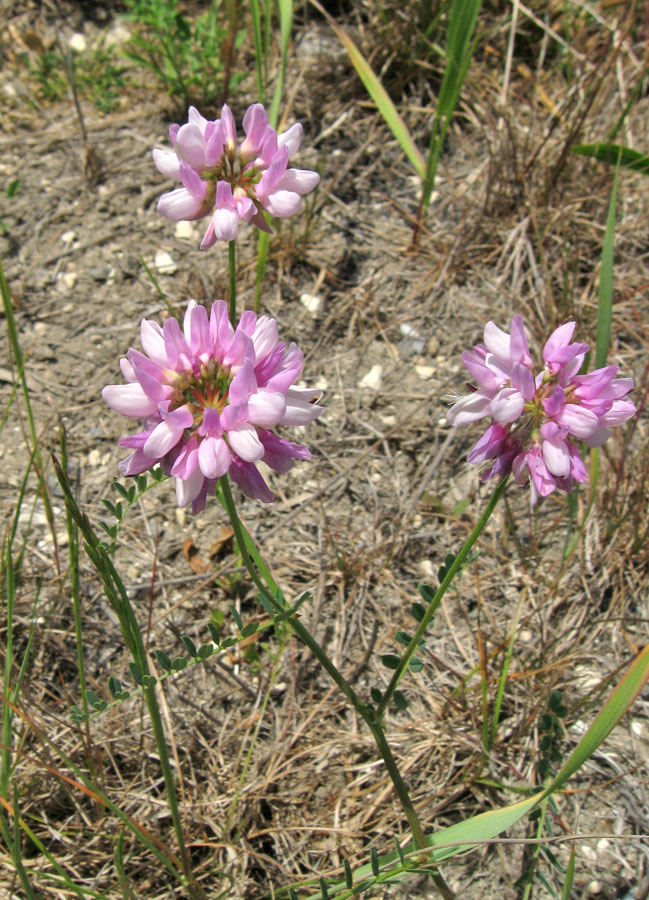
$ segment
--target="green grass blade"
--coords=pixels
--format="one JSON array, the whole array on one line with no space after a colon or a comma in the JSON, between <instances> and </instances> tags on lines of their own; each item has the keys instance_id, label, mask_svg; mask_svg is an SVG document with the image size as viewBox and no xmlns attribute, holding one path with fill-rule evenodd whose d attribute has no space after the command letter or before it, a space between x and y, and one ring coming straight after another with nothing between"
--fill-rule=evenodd
<instances>
[{"instance_id":1,"label":"green grass blade","mask_svg":"<svg viewBox=\"0 0 649 900\"><path fill-rule=\"evenodd\" d=\"M593 754L623 717L649 678L649 643L636 658L626 674L555 778L544 790L514 804L486 812L436 832L428 840L430 851L426 861L438 864L446 859L468 851L494 838L511 827L553 793L564 785L568 780ZM391 875L402 871L398 854L393 853L380 860L381 869L387 876L389 866ZM372 876L372 864L367 864L354 871L353 876L355 881ZM332 894L337 890L343 890L346 884L343 880L338 884L329 886ZM422 855L420 849L409 846L406 852L410 855ZM322 895L318 893L309 896L308 900L321 900Z\"/></svg>"},{"instance_id":2,"label":"green grass blade","mask_svg":"<svg viewBox=\"0 0 649 900\"><path fill-rule=\"evenodd\" d=\"M649 678L649 643L638 655L628 671L566 762L560 771L544 792L545 797L560 788L588 759L607 737L627 711Z\"/></svg>"},{"instance_id":3,"label":"green grass blade","mask_svg":"<svg viewBox=\"0 0 649 900\"><path fill-rule=\"evenodd\" d=\"M265 101L265 81L264 74L266 70L267 61L264 57L264 51L261 26L261 12L259 4L259 0L251 0L251 11L253 26L253 36L255 52L256 73L257 85L257 101L263 104Z\"/></svg>"},{"instance_id":4,"label":"green grass blade","mask_svg":"<svg viewBox=\"0 0 649 900\"><path fill-rule=\"evenodd\" d=\"M610 143L580 144L572 148L573 153L593 158L612 165L618 165L644 175L649 175L649 155L640 152L621 145Z\"/></svg>"},{"instance_id":5,"label":"green grass blade","mask_svg":"<svg viewBox=\"0 0 649 900\"><path fill-rule=\"evenodd\" d=\"M481 5L481 0L454 0L449 13L449 27L447 41L446 65L439 95L427 157L419 216L425 214L432 195L439 158L451 120L456 108L464 81L470 65L477 42L473 35Z\"/></svg>"},{"instance_id":6,"label":"green grass blade","mask_svg":"<svg viewBox=\"0 0 649 900\"><path fill-rule=\"evenodd\" d=\"M598 311L597 332L595 356L595 368L603 367L607 363L610 344L613 295L613 265L617 192L619 169L619 164L616 170L608 210L606 228L602 250L598 297Z\"/></svg>"},{"instance_id":7,"label":"green grass blade","mask_svg":"<svg viewBox=\"0 0 649 900\"><path fill-rule=\"evenodd\" d=\"M310 1L326 19L340 42L347 52L352 63L372 100L417 173L422 179L425 177L426 165L423 157L410 134L405 123L397 111L395 106L376 75L352 40L346 33L324 9L317 0Z\"/></svg>"},{"instance_id":8,"label":"green grass blade","mask_svg":"<svg viewBox=\"0 0 649 900\"><path fill-rule=\"evenodd\" d=\"M22 387L23 397L28 421L35 467L37 471L40 484L40 492L46 516L54 544L57 569L59 569L57 544L53 513L46 484L38 437L37 435L25 373L24 360L18 339L18 334L8 285L0 262L0 288L7 327L9 342Z\"/></svg>"},{"instance_id":9,"label":"green grass blade","mask_svg":"<svg viewBox=\"0 0 649 900\"><path fill-rule=\"evenodd\" d=\"M281 53L280 70L273 97L269 114L269 123L274 129L277 125L278 115L282 95L293 20L293 0L277 0L278 4L280 20Z\"/></svg>"},{"instance_id":10,"label":"green grass blade","mask_svg":"<svg viewBox=\"0 0 649 900\"><path fill-rule=\"evenodd\" d=\"M571 848L571 852L568 865L566 871L565 879L562 890L561 896L561 900L569 900L572 889L575 869L575 847L573 843Z\"/></svg>"}]
</instances>

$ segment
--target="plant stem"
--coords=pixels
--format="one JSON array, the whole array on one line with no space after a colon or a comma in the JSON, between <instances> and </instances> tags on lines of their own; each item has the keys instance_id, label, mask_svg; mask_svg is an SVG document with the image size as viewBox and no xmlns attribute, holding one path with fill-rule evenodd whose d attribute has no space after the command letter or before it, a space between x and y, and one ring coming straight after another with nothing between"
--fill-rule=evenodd
<instances>
[{"instance_id":1,"label":"plant stem","mask_svg":"<svg viewBox=\"0 0 649 900\"><path fill-rule=\"evenodd\" d=\"M301 641L305 644L369 727L385 765L409 824L416 846L422 849L428 848L425 835L380 723L374 711L364 703L312 635L297 618L290 617L287 621ZM225 505L243 561L253 582L263 596L278 612L285 611L286 606L272 577L268 578L269 584L265 584L260 573L260 566L256 566L251 556L251 540L239 518L227 476L223 476L219 483ZM436 870L431 874L438 889L445 900L452 900L454 895ZM267 567L262 563L263 570L268 573ZM254 555L259 556L255 549Z\"/></svg>"},{"instance_id":2,"label":"plant stem","mask_svg":"<svg viewBox=\"0 0 649 900\"><path fill-rule=\"evenodd\" d=\"M236 242L233 240L229 242L228 249L229 286L229 320L234 327L236 320Z\"/></svg>"},{"instance_id":3,"label":"plant stem","mask_svg":"<svg viewBox=\"0 0 649 900\"><path fill-rule=\"evenodd\" d=\"M395 690L407 670L411 660L442 598L460 570L469 552L486 525L498 501L504 492L509 476L505 476L498 485L485 509L471 533L458 553L429 604L428 608L406 650L403 655L379 704L376 712L377 718L381 718L391 700Z\"/></svg>"}]
</instances>

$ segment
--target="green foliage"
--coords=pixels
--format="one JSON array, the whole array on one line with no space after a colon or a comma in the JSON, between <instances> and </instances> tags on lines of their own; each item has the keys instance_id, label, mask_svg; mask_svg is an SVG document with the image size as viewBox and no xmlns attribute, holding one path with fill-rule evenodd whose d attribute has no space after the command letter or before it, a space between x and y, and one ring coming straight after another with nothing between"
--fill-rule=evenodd
<instances>
[{"instance_id":1,"label":"green foliage","mask_svg":"<svg viewBox=\"0 0 649 900\"><path fill-rule=\"evenodd\" d=\"M614 166L619 166L644 175L649 175L649 155L625 146L610 143L581 144L572 148L572 152L599 160Z\"/></svg>"},{"instance_id":2,"label":"green foliage","mask_svg":"<svg viewBox=\"0 0 649 900\"><path fill-rule=\"evenodd\" d=\"M111 47L105 47L102 40L95 48L70 57L74 79L79 95L90 101L100 112L109 113L118 108L121 89L125 88L128 83L125 66L119 63L115 50ZM37 92L40 98L52 102L58 102L68 94L69 86L64 59L58 50L49 50L41 53L34 59L26 56L28 68L37 85Z\"/></svg>"},{"instance_id":3,"label":"green foliage","mask_svg":"<svg viewBox=\"0 0 649 900\"><path fill-rule=\"evenodd\" d=\"M153 73L169 95L180 100L185 107L193 104L203 108L213 106L225 100L230 89L242 81L243 73L232 72L232 63L246 33L237 27L237 3L226 3L228 14L224 23L219 0L212 0L206 12L192 21L179 11L177 0L127 0L128 17L136 22L136 32L125 48L125 53L133 62Z\"/></svg>"},{"instance_id":4,"label":"green foliage","mask_svg":"<svg viewBox=\"0 0 649 900\"><path fill-rule=\"evenodd\" d=\"M120 500L114 503L107 498L102 498L102 502L106 509L116 521L111 524L100 520L99 525L110 539L110 543L102 542L101 546L112 555L115 551L119 529L125 517L132 505L150 489L165 479L160 466L155 466L148 474L144 473L135 477L128 488L117 481L112 481L112 487L122 498L126 505Z\"/></svg>"}]
</instances>

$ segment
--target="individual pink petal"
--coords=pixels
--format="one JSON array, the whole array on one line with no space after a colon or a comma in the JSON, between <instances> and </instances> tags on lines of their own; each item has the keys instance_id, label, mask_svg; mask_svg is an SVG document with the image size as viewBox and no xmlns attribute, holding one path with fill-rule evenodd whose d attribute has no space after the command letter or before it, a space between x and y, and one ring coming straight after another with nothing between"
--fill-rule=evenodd
<instances>
[{"instance_id":1,"label":"individual pink petal","mask_svg":"<svg viewBox=\"0 0 649 900\"><path fill-rule=\"evenodd\" d=\"M175 460L170 472L172 476L184 479L190 478L195 471L198 465L198 456L199 444L198 439L195 435L183 444L178 455Z\"/></svg>"},{"instance_id":2,"label":"individual pink petal","mask_svg":"<svg viewBox=\"0 0 649 900\"><path fill-rule=\"evenodd\" d=\"M593 412L581 406L574 404L568 403L563 406L561 411L555 418L557 423L564 427L574 436L580 438L586 438L591 435L598 426L598 418Z\"/></svg>"},{"instance_id":3,"label":"individual pink petal","mask_svg":"<svg viewBox=\"0 0 649 900\"><path fill-rule=\"evenodd\" d=\"M104 387L101 393L103 400L114 410L128 417L137 418L153 415L157 410L157 402L145 393L140 384L136 382L123 385L108 385Z\"/></svg>"},{"instance_id":4,"label":"individual pink petal","mask_svg":"<svg viewBox=\"0 0 649 900\"><path fill-rule=\"evenodd\" d=\"M242 143L240 149L241 158L245 161L255 158L266 132L268 125L268 116L262 104L257 103L250 106L246 112L243 119L243 126L246 137Z\"/></svg>"},{"instance_id":5,"label":"individual pink petal","mask_svg":"<svg viewBox=\"0 0 649 900\"><path fill-rule=\"evenodd\" d=\"M232 449L241 459L251 462L261 459L264 454L264 449L255 429L252 425L246 424L241 424L227 430L227 435L228 441Z\"/></svg>"},{"instance_id":6,"label":"individual pink petal","mask_svg":"<svg viewBox=\"0 0 649 900\"><path fill-rule=\"evenodd\" d=\"M213 350L213 343L210 332L209 321L206 308L191 300L188 305L184 320L183 328L185 339L192 353L200 358L203 363L207 363Z\"/></svg>"},{"instance_id":7,"label":"individual pink petal","mask_svg":"<svg viewBox=\"0 0 649 900\"><path fill-rule=\"evenodd\" d=\"M512 386L518 390L523 397L525 401L529 402L533 399L535 392L535 384L533 375L527 366L521 363L515 363L512 368L511 381Z\"/></svg>"},{"instance_id":8,"label":"individual pink petal","mask_svg":"<svg viewBox=\"0 0 649 900\"><path fill-rule=\"evenodd\" d=\"M491 414L496 421L505 424L513 422L521 416L525 406L525 399L519 391L513 388L503 388L498 393L490 402L490 407Z\"/></svg>"},{"instance_id":9,"label":"individual pink petal","mask_svg":"<svg viewBox=\"0 0 649 900\"><path fill-rule=\"evenodd\" d=\"M157 148L152 151L154 163L159 172L166 177L177 181L180 180L180 161L176 153L172 151L157 149Z\"/></svg>"},{"instance_id":10,"label":"individual pink petal","mask_svg":"<svg viewBox=\"0 0 649 900\"><path fill-rule=\"evenodd\" d=\"M197 127L201 135L204 135L207 127L210 123L208 121L194 106L190 106L188 110L188 122Z\"/></svg>"},{"instance_id":11,"label":"individual pink petal","mask_svg":"<svg viewBox=\"0 0 649 900\"><path fill-rule=\"evenodd\" d=\"M489 415L490 407L490 397L486 396L482 393L478 391L470 394L457 401L446 414L447 421L452 425L458 427L468 424Z\"/></svg>"},{"instance_id":12,"label":"individual pink petal","mask_svg":"<svg viewBox=\"0 0 649 900\"><path fill-rule=\"evenodd\" d=\"M177 134L176 141L175 150L180 159L187 163L192 167L200 171L205 167L205 142L200 128L195 124L190 122L181 126Z\"/></svg>"},{"instance_id":13,"label":"individual pink petal","mask_svg":"<svg viewBox=\"0 0 649 900\"><path fill-rule=\"evenodd\" d=\"M286 411L280 420L278 424L289 425L306 425L318 418L325 409L318 404L323 392L315 390L291 388L286 391Z\"/></svg>"},{"instance_id":14,"label":"individual pink petal","mask_svg":"<svg viewBox=\"0 0 649 900\"><path fill-rule=\"evenodd\" d=\"M498 423L492 423L472 448L467 457L467 461L471 463L479 463L496 456L500 453L503 448L505 442L509 436L509 429Z\"/></svg>"},{"instance_id":15,"label":"individual pink petal","mask_svg":"<svg viewBox=\"0 0 649 900\"><path fill-rule=\"evenodd\" d=\"M285 472L292 468L295 459L311 459L311 454L307 447L284 440L272 432L262 429L258 429L258 435L265 449L263 461L276 471Z\"/></svg>"},{"instance_id":16,"label":"individual pink petal","mask_svg":"<svg viewBox=\"0 0 649 900\"><path fill-rule=\"evenodd\" d=\"M204 477L198 466L193 473L188 479L176 478L175 483L178 506L184 507L195 500L200 494L203 487Z\"/></svg>"},{"instance_id":17,"label":"individual pink petal","mask_svg":"<svg viewBox=\"0 0 649 900\"><path fill-rule=\"evenodd\" d=\"M129 362L127 358L122 358L119 363L122 374L126 381L130 383L137 381L137 377L130 362Z\"/></svg>"},{"instance_id":18,"label":"individual pink petal","mask_svg":"<svg viewBox=\"0 0 649 900\"><path fill-rule=\"evenodd\" d=\"M201 442L199 447L198 456L200 468L206 478L213 479L220 477L228 471L231 462L232 456L226 442L220 437L207 436Z\"/></svg>"},{"instance_id":19,"label":"individual pink petal","mask_svg":"<svg viewBox=\"0 0 649 900\"><path fill-rule=\"evenodd\" d=\"M318 173L310 170L304 170L292 168L288 168L278 183L278 188L283 190L290 191L303 195L313 190L320 183L320 177Z\"/></svg>"},{"instance_id":20,"label":"individual pink petal","mask_svg":"<svg viewBox=\"0 0 649 900\"><path fill-rule=\"evenodd\" d=\"M300 123L296 123L286 131L278 135L277 139L278 147L282 148L286 147L288 151L288 158L290 158L296 153L300 146L303 134L303 128Z\"/></svg>"},{"instance_id":21,"label":"individual pink petal","mask_svg":"<svg viewBox=\"0 0 649 900\"><path fill-rule=\"evenodd\" d=\"M511 367L510 343L510 336L491 321L486 324L484 331L484 343L487 350L495 356L501 363L505 363L509 367Z\"/></svg>"},{"instance_id":22,"label":"individual pink petal","mask_svg":"<svg viewBox=\"0 0 649 900\"><path fill-rule=\"evenodd\" d=\"M553 476L565 476L569 475L570 469L570 456L566 442L556 435L544 437L541 445L543 455L543 459L548 470ZM543 434L543 427L540 432Z\"/></svg>"},{"instance_id":23,"label":"individual pink petal","mask_svg":"<svg viewBox=\"0 0 649 900\"><path fill-rule=\"evenodd\" d=\"M251 463L240 460L234 457L229 471L229 475L234 482L238 484L243 491L249 498L259 500L263 502L273 502L274 498L273 494L269 489L256 467Z\"/></svg>"},{"instance_id":24,"label":"individual pink petal","mask_svg":"<svg viewBox=\"0 0 649 900\"><path fill-rule=\"evenodd\" d=\"M238 233L239 221L239 217L236 211L230 209L222 208L215 210L212 216L209 227L211 231L211 235L206 234L201 244L201 249L205 249L210 246L216 240L226 242L234 241Z\"/></svg>"},{"instance_id":25,"label":"individual pink petal","mask_svg":"<svg viewBox=\"0 0 649 900\"><path fill-rule=\"evenodd\" d=\"M264 204L264 208L273 216L277 218L287 218L299 211L301 207L302 200L299 194L290 191L282 190L277 190L270 194Z\"/></svg>"},{"instance_id":26,"label":"individual pink petal","mask_svg":"<svg viewBox=\"0 0 649 900\"><path fill-rule=\"evenodd\" d=\"M271 428L280 422L286 412L286 401L284 395L278 392L273 392L261 391L252 394L248 399L248 421L254 425L260 426L266 428Z\"/></svg>"},{"instance_id":27,"label":"individual pink petal","mask_svg":"<svg viewBox=\"0 0 649 900\"><path fill-rule=\"evenodd\" d=\"M118 471L123 476L135 476L149 470L156 464L157 460L150 458L143 451L139 450L130 456L125 458L118 463Z\"/></svg>"},{"instance_id":28,"label":"individual pink petal","mask_svg":"<svg viewBox=\"0 0 649 900\"><path fill-rule=\"evenodd\" d=\"M228 106L224 104L221 111L221 122L223 127L224 139L227 148L233 150L236 146L236 127L233 115Z\"/></svg>"},{"instance_id":29,"label":"individual pink petal","mask_svg":"<svg viewBox=\"0 0 649 900\"><path fill-rule=\"evenodd\" d=\"M159 198L157 206L158 212L165 217L173 221L192 220L201 216L202 200L191 193L184 187L183 187L164 194Z\"/></svg>"},{"instance_id":30,"label":"individual pink petal","mask_svg":"<svg viewBox=\"0 0 649 900\"><path fill-rule=\"evenodd\" d=\"M167 454L182 438L185 428L189 428L193 423L193 418L187 407L181 407L172 412L164 414L164 420L156 426L144 446L144 452L149 456L159 459Z\"/></svg>"},{"instance_id":31,"label":"individual pink petal","mask_svg":"<svg viewBox=\"0 0 649 900\"><path fill-rule=\"evenodd\" d=\"M629 420L637 411L635 405L629 400L615 400L608 411L599 417L598 425L609 427L618 426Z\"/></svg>"},{"instance_id":32,"label":"individual pink petal","mask_svg":"<svg viewBox=\"0 0 649 900\"><path fill-rule=\"evenodd\" d=\"M229 402L234 405L242 403L247 401L251 394L257 390L257 384L254 373L252 362L250 358L246 358L243 362L230 385L229 394ZM246 339L249 341L246 335Z\"/></svg>"},{"instance_id":33,"label":"individual pink petal","mask_svg":"<svg viewBox=\"0 0 649 900\"><path fill-rule=\"evenodd\" d=\"M510 350L510 356L513 362L528 367L532 365L532 360L529 354L529 348L524 326L523 316L519 315L515 315L512 320L511 325Z\"/></svg>"},{"instance_id":34,"label":"individual pink petal","mask_svg":"<svg viewBox=\"0 0 649 900\"><path fill-rule=\"evenodd\" d=\"M140 332L140 341L144 351L151 359L163 368L169 367L169 362L166 351L162 328L154 321L143 319L141 323Z\"/></svg>"}]
</instances>

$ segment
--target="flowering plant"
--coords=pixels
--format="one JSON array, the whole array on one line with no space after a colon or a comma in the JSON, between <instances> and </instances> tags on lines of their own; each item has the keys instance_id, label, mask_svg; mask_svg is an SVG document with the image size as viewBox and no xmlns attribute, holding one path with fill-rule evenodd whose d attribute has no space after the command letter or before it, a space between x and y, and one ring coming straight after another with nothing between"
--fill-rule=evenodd
<instances>
[{"instance_id":1,"label":"flowering plant","mask_svg":"<svg viewBox=\"0 0 649 900\"><path fill-rule=\"evenodd\" d=\"M166 319L163 327L150 320L141 321L141 342L144 353L131 348L119 364L128 384L105 386L101 395L111 408L131 418L144 418L144 430L121 439L119 444L135 451L118 465L122 475L138 475L160 462L165 473L175 478L179 506L191 504L194 512L201 511L218 478L228 473L248 496L270 503L274 497L254 463L261 460L276 471L290 470L296 458L310 459L308 447L288 441L269 430L277 425L303 425L313 421L323 412L318 391L292 387L303 366L303 352L294 344L279 343L276 320L245 311L235 330L229 322L227 305L220 299L213 304L209 318L206 309L190 300L186 311L183 332L175 318Z\"/></svg>"},{"instance_id":2,"label":"flowering plant","mask_svg":"<svg viewBox=\"0 0 649 900\"><path fill-rule=\"evenodd\" d=\"M610 427L622 424L636 412L635 405L625 397L633 387L632 378L615 378L620 368L616 365L607 366L586 374L578 374L590 346L583 343L570 343L575 327L574 321L563 324L554 331L543 348L544 368L535 376L522 316L517 315L512 318L510 335L489 321L484 330L484 343L462 354L463 363L477 383L469 394L454 404L446 417L452 425L459 427L490 415L491 423L469 453L467 461L477 463L494 460L481 474L482 481L512 473L517 484L531 483L532 503L558 488L571 492L574 481L584 482L587 476L586 469L574 439L584 440L589 447L601 446L610 436Z\"/></svg>"},{"instance_id":3,"label":"flowering plant","mask_svg":"<svg viewBox=\"0 0 649 900\"><path fill-rule=\"evenodd\" d=\"M320 179L316 172L288 167L288 163L300 147L303 130L301 124L297 123L280 135L270 126L265 108L257 102L249 107L243 119L245 139L238 145L234 118L228 106L223 105L220 119L209 121L194 108L190 106L187 123L170 125L169 134L173 150L153 149L153 159L158 169L163 175L182 182L183 186L161 196L157 208L162 215L174 221L198 219L210 215L210 220L201 244L201 249L209 248L217 241L229 242L236 238L240 220L251 222L262 230L269 231L263 212L282 218L291 216L300 209L302 196L315 188Z\"/></svg>"}]
</instances>

